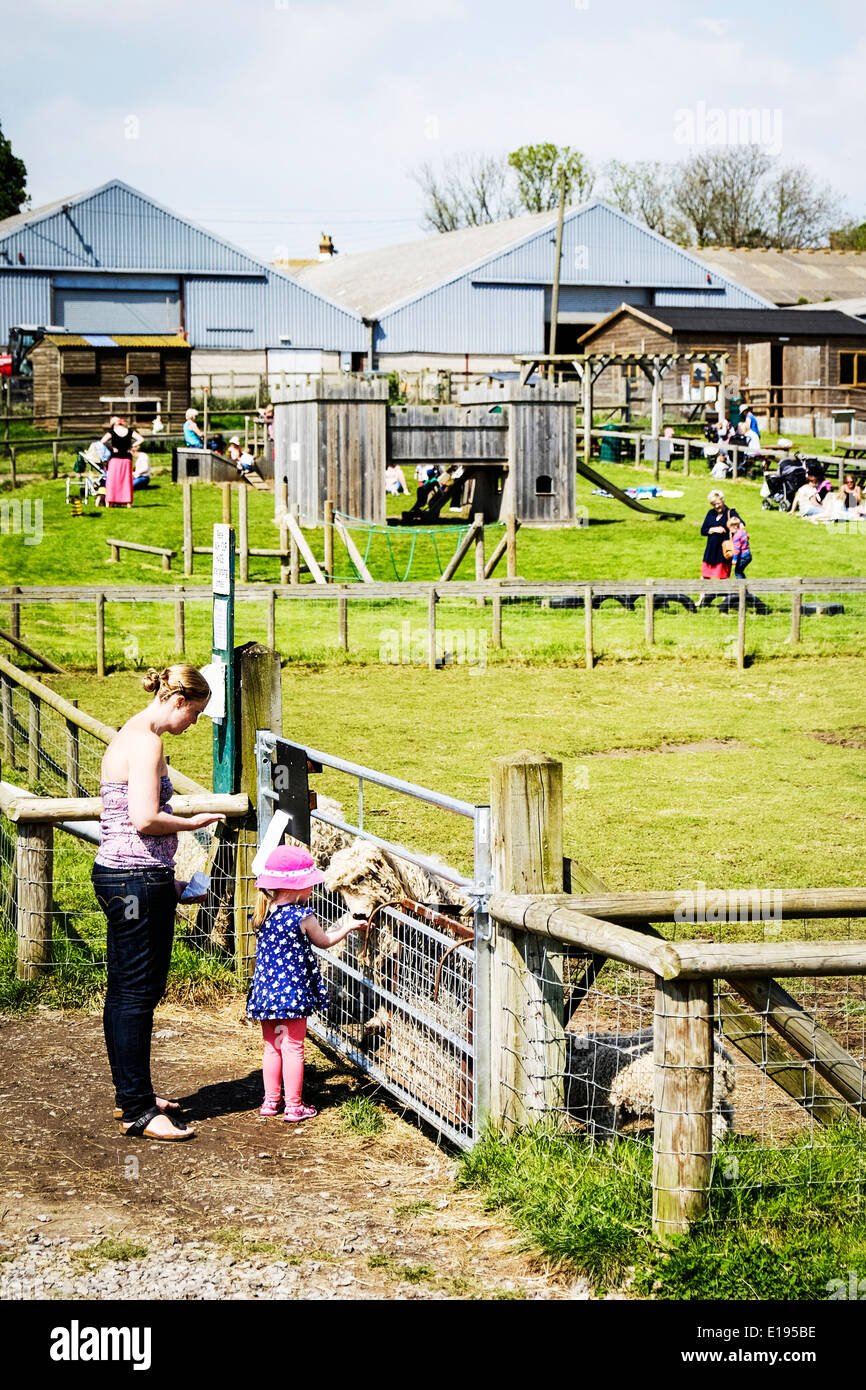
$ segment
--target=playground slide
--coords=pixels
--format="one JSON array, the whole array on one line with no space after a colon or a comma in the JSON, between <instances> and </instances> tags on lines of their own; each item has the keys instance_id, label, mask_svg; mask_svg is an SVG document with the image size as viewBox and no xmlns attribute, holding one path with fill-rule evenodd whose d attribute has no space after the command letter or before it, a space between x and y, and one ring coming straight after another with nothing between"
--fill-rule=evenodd
<instances>
[{"instance_id":1,"label":"playground slide","mask_svg":"<svg viewBox=\"0 0 866 1390\"><path fill-rule=\"evenodd\" d=\"M577 463L577 471L589 481L609 492L612 496L632 509L644 513L661 518L670 519L683 519L684 514L650 507L645 505L629 495L583 461L578 458Z\"/></svg>"}]
</instances>

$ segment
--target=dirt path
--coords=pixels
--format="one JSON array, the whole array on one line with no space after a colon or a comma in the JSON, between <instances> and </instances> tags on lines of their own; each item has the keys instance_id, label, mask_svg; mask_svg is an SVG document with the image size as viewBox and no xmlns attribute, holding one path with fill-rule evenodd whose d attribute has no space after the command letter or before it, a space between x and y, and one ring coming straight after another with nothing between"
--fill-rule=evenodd
<instances>
[{"instance_id":1,"label":"dirt path","mask_svg":"<svg viewBox=\"0 0 866 1390\"><path fill-rule=\"evenodd\" d=\"M26 1016L0 1016L1 1092L4 1121L0 1135L0 1297L462 1299L493 1298L570 1299L588 1297L584 1284L569 1284L518 1251L514 1233L501 1218L485 1213L476 1195L454 1190L454 1160L377 1096L386 1125L380 1134L364 1136L347 1127L340 1105L366 1088L356 1074L309 1046L305 1096L320 1109L319 1118L300 1127L258 1117L261 1087L258 1033L241 1021L239 1005L216 1013L160 1009L155 1026L154 1077L162 1093L182 1099L199 1132L195 1141L173 1145L124 1140L110 1117L111 1094L100 1017L43 1010Z\"/></svg>"}]
</instances>

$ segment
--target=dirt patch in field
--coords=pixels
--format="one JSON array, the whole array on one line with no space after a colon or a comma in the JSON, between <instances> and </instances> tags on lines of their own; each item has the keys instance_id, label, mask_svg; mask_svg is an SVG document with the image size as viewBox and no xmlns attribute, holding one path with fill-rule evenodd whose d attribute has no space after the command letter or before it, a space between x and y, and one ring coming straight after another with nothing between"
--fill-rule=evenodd
<instances>
[{"instance_id":1,"label":"dirt patch in field","mask_svg":"<svg viewBox=\"0 0 866 1390\"><path fill-rule=\"evenodd\" d=\"M589 1292L521 1253L514 1232L503 1219L485 1213L476 1194L454 1189L454 1158L377 1094L385 1126L380 1134L364 1136L348 1128L340 1107L348 1098L374 1091L358 1074L309 1045L304 1095L321 1113L303 1126L261 1117L260 1035L241 1020L239 1004L216 1012L189 1014L171 1006L160 1009L155 1026L154 1079L161 1093L178 1098L199 1133L190 1143L172 1144L125 1140L111 1117L112 1097L100 1017L49 1011L0 1017L3 1069L0 1085L4 1122L0 1136L0 1272L21 1271L23 1296L81 1296L91 1286L69 1283L69 1242L134 1241L147 1248L149 1262L166 1252L164 1298L209 1296L177 1282L177 1246L193 1251L189 1258L221 1258L239 1282L229 1297L266 1296L249 1290L250 1261L274 1277L290 1265L290 1289L272 1296L362 1299L585 1298ZM61 1284L51 1284L43 1252L38 1266L41 1294L26 1283L28 1259L49 1244Z\"/></svg>"},{"instance_id":2,"label":"dirt patch in field","mask_svg":"<svg viewBox=\"0 0 866 1390\"><path fill-rule=\"evenodd\" d=\"M729 739L707 739L682 744L664 743L655 746L642 748L617 748L589 753L581 756L588 758L622 758L661 754L671 754L682 755L741 750L747 746L739 740L731 738Z\"/></svg>"},{"instance_id":3,"label":"dirt patch in field","mask_svg":"<svg viewBox=\"0 0 866 1390\"><path fill-rule=\"evenodd\" d=\"M866 725L853 726L847 730L837 731L810 731L808 736L825 744L846 748L859 749L866 749Z\"/></svg>"}]
</instances>

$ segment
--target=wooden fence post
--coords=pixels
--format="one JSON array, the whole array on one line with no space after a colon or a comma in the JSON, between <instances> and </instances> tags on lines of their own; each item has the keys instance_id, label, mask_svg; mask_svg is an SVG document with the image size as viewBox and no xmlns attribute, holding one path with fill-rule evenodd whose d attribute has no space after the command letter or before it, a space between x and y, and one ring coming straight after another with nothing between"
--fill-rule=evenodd
<instances>
[{"instance_id":1,"label":"wooden fence post","mask_svg":"<svg viewBox=\"0 0 866 1390\"><path fill-rule=\"evenodd\" d=\"M334 503L327 498L324 502L324 559L323 568L327 582L332 583L334 579L334 552L333 523Z\"/></svg>"},{"instance_id":2,"label":"wooden fence post","mask_svg":"<svg viewBox=\"0 0 866 1390\"><path fill-rule=\"evenodd\" d=\"M20 614L21 606L18 601L12 600L10 603L10 632L14 638L20 639L21 635L21 619ZM21 593L21 586L15 585L13 588L13 593Z\"/></svg>"},{"instance_id":3,"label":"wooden fence post","mask_svg":"<svg viewBox=\"0 0 866 1390\"><path fill-rule=\"evenodd\" d=\"M238 823L237 853L235 863L234 924L236 972L242 981L251 977L255 956L255 937L250 925L250 911L254 905L256 893L251 867L257 849L257 774L255 752L256 729L267 729L277 734L282 733L282 713L279 653L254 642L235 650L235 670L237 683L235 700L238 762L237 787L249 797L250 809L248 816Z\"/></svg>"},{"instance_id":4,"label":"wooden fence post","mask_svg":"<svg viewBox=\"0 0 866 1390\"><path fill-rule=\"evenodd\" d=\"M58 465L59 461L58 457L59 445L58 440L54 439L52 442L52 478L57 480L58 474Z\"/></svg>"},{"instance_id":5,"label":"wooden fence post","mask_svg":"<svg viewBox=\"0 0 866 1390\"><path fill-rule=\"evenodd\" d=\"M15 445L9 445L10 471L11 486L13 490L17 487L16 458Z\"/></svg>"},{"instance_id":6,"label":"wooden fence post","mask_svg":"<svg viewBox=\"0 0 866 1390\"><path fill-rule=\"evenodd\" d=\"M300 581L300 555L299 548L294 533L292 533L290 543L290 583L296 586ZM291 507L291 514L295 520L299 525L300 508L299 503L294 502Z\"/></svg>"},{"instance_id":7,"label":"wooden fence post","mask_svg":"<svg viewBox=\"0 0 866 1390\"><path fill-rule=\"evenodd\" d=\"M11 682L4 676L0 685L0 703L2 703L3 751L3 757L14 769L16 765L15 754L14 717L13 694Z\"/></svg>"},{"instance_id":8,"label":"wooden fence post","mask_svg":"<svg viewBox=\"0 0 866 1390\"><path fill-rule=\"evenodd\" d=\"M289 508L288 499L288 484L286 480L280 480L278 494L278 515L280 519L279 535L280 541L280 585L289 583L289 551L288 528L286 520Z\"/></svg>"},{"instance_id":9,"label":"wooden fence post","mask_svg":"<svg viewBox=\"0 0 866 1390\"><path fill-rule=\"evenodd\" d=\"M585 664L587 670L592 670L594 666L593 619L592 594L592 586L585 586L584 591L585 635Z\"/></svg>"},{"instance_id":10,"label":"wooden fence post","mask_svg":"<svg viewBox=\"0 0 866 1390\"><path fill-rule=\"evenodd\" d=\"M221 484L222 500L222 524L232 525L232 485L229 481Z\"/></svg>"},{"instance_id":11,"label":"wooden fence post","mask_svg":"<svg viewBox=\"0 0 866 1390\"><path fill-rule=\"evenodd\" d=\"M712 1160L712 1085L713 1081L712 980L663 980L656 976L654 1035L655 1088L654 1093L653 1230L662 1239L687 1231L690 1221L703 1215L706 1209Z\"/></svg>"},{"instance_id":12,"label":"wooden fence post","mask_svg":"<svg viewBox=\"0 0 866 1390\"><path fill-rule=\"evenodd\" d=\"M493 922L490 999L491 1117L507 1130L540 1119L547 1111L563 1108L565 1056L563 958L556 944ZM562 763L545 756L524 752L493 762L491 782L491 847L495 887L500 892L544 894L563 892L562 827Z\"/></svg>"},{"instance_id":13,"label":"wooden fence post","mask_svg":"<svg viewBox=\"0 0 866 1390\"><path fill-rule=\"evenodd\" d=\"M485 551L484 518L483 513L475 513L472 518L476 526L474 552L475 550L475 576L476 582L483 582L485 575ZM476 601L477 607L485 608L485 599L484 595L479 595Z\"/></svg>"},{"instance_id":14,"label":"wooden fence post","mask_svg":"<svg viewBox=\"0 0 866 1390\"><path fill-rule=\"evenodd\" d=\"M509 512L506 516L506 573L508 578L515 578L517 574L517 547L516 543L517 529L515 513Z\"/></svg>"},{"instance_id":15,"label":"wooden fence post","mask_svg":"<svg viewBox=\"0 0 866 1390\"><path fill-rule=\"evenodd\" d=\"M690 451L691 445L689 440L686 440L684 444L683 459L683 477L690 477Z\"/></svg>"},{"instance_id":16,"label":"wooden fence post","mask_svg":"<svg viewBox=\"0 0 866 1390\"><path fill-rule=\"evenodd\" d=\"M105 593L100 593L96 600L96 651L97 677L105 677Z\"/></svg>"},{"instance_id":17,"label":"wooden fence post","mask_svg":"<svg viewBox=\"0 0 866 1390\"><path fill-rule=\"evenodd\" d=\"M245 583L249 581L249 545L248 522L248 499L247 486L242 483L238 491L238 535L240 580Z\"/></svg>"},{"instance_id":18,"label":"wooden fence post","mask_svg":"<svg viewBox=\"0 0 866 1390\"><path fill-rule=\"evenodd\" d=\"M436 608L438 600L438 595L434 586L428 593L428 668L432 671L437 670L436 637Z\"/></svg>"},{"instance_id":19,"label":"wooden fence post","mask_svg":"<svg viewBox=\"0 0 866 1390\"><path fill-rule=\"evenodd\" d=\"M654 631L654 616L655 608L653 588L653 579L647 579L647 592L645 598L645 642L649 645L653 645L655 640Z\"/></svg>"},{"instance_id":20,"label":"wooden fence post","mask_svg":"<svg viewBox=\"0 0 866 1390\"><path fill-rule=\"evenodd\" d=\"M16 972L18 979L31 980L51 961L53 903L52 873L53 869L53 826L50 822L37 824L19 821L17 827L15 866L17 882L17 951Z\"/></svg>"},{"instance_id":21,"label":"wooden fence post","mask_svg":"<svg viewBox=\"0 0 866 1390\"><path fill-rule=\"evenodd\" d=\"M492 599L492 643L493 647L498 649L502 647L502 598L500 593L495 593Z\"/></svg>"},{"instance_id":22,"label":"wooden fence post","mask_svg":"<svg viewBox=\"0 0 866 1390\"><path fill-rule=\"evenodd\" d=\"M345 592L341 591L338 596L338 637L339 645L342 650L348 650L348 600Z\"/></svg>"},{"instance_id":23,"label":"wooden fence post","mask_svg":"<svg viewBox=\"0 0 866 1390\"><path fill-rule=\"evenodd\" d=\"M175 645L177 653L182 656L185 654L185 603L182 596L175 601ZM182 586L175 586L175 593L182 593Z\"/></svg>"},{"instance_id":24,"label":"wooden fence post","mask_svg":"<svg viewBox=\"0 0 866 1390\"><path fill-rule=\"evenodd\" d=\"M39 780L40 772L40 755L41 745L40 718L41 710L39 697L31 692L29 696L28 743L28 777L34 789Z\"/></svg>"},{"instance_id":25,"label":"wooden fence post","mask_svg":"<svg viewBox=\"0 0 866 1390\"><path fill-rule=\"evenodd\" d=\"M738 620L736 657L738 669L744 669L745 663L746 627L747 603L747 590L745 580L740 580L738 598Z\"/></svg>"},{"instance_id":26,"label":"wooden fence post","mask_svg":"<svg viewBox=\"0 0 866 1390\"><path fill-rule=\"evenodd\" d=\"M80 776L80 756L79 727L68 717L65 721L66 777L67 796L76 797L84 794ZM77 706L77 699L69 702Z\"/></svg>"},{"instance_id":27,"label":"wooden fence post","mask_svg":"<svg viewBox=\"0 0 866 1390\"><path fill-rule=\"evenodd\" d=\"M267 647L273 651L276 647L276 589L272 588L268 591L267 608Z\"/></svg>"},{"instance_id":28,"label":"wooden fence post","mask_svg":"<svg viewBox=\"0 0 866 1390\"><path fill-rule=\"evenodd\" d=\"M802 582L801 578L795 578L792 593L792 605L790 642L795 644L800 642L802 607Z\"/></svg>"},{"instance_id":29,"label":"wooden fence post","mask_svg":"<svg viewBox=\"0 0 866 1390\"><path fill-rule=\"evenodd\" d=\"M190 480L184 478L183 485L183 538L184 576L191 576L193 572L193 534L192 511L192 484Z\"/></svg>"}]
</instances>

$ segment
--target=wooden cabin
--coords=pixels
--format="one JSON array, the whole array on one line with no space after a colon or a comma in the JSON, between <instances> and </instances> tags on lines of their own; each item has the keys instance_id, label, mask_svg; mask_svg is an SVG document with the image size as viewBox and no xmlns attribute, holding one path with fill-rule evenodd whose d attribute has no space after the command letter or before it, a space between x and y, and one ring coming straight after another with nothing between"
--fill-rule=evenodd
<instances>
[{"instance_id":1,"label":"wooden cabin","mask_svg":"<svg viewBox=\"0 0 866 1390\"><path fill-rule=\"evenodd\" d=\"M190 347L181 335L81 335L69 333L47 334L37 341L28 353L33 369L34 426L38 428L56 430L60 419L64 432L91 432L95 437L103 432L111 415L121 415L130 425L142 427L148 432L158 412L167 433L180 432L190 400Z\"/></svg>"},{"instance_id":2,"label":"wooden cabin","mask_svg":"<svg viewBox=\"0 0 866 1390\"><path fill-rule=\"evenodd\" d=\"M674 365L665 377L664 403L699 403L704 395L718 395L721 386L727 395L745 395L757 414L781 430L830 434L831 411L853 407L858 421L866 421L866 323L847 314L828 310L773 309L657 308L647 311L624 304L581 336L579 350L590 355L647 354L664 358L673 354L693 354L692 360ZM637 405L649 394L643 373L625 363L609 368L599 377L594 397L598 406L628 397ZM725 351L729 354L721 383L722 369L701 361L701 350Z\"/></svg>"}]
</instances>

